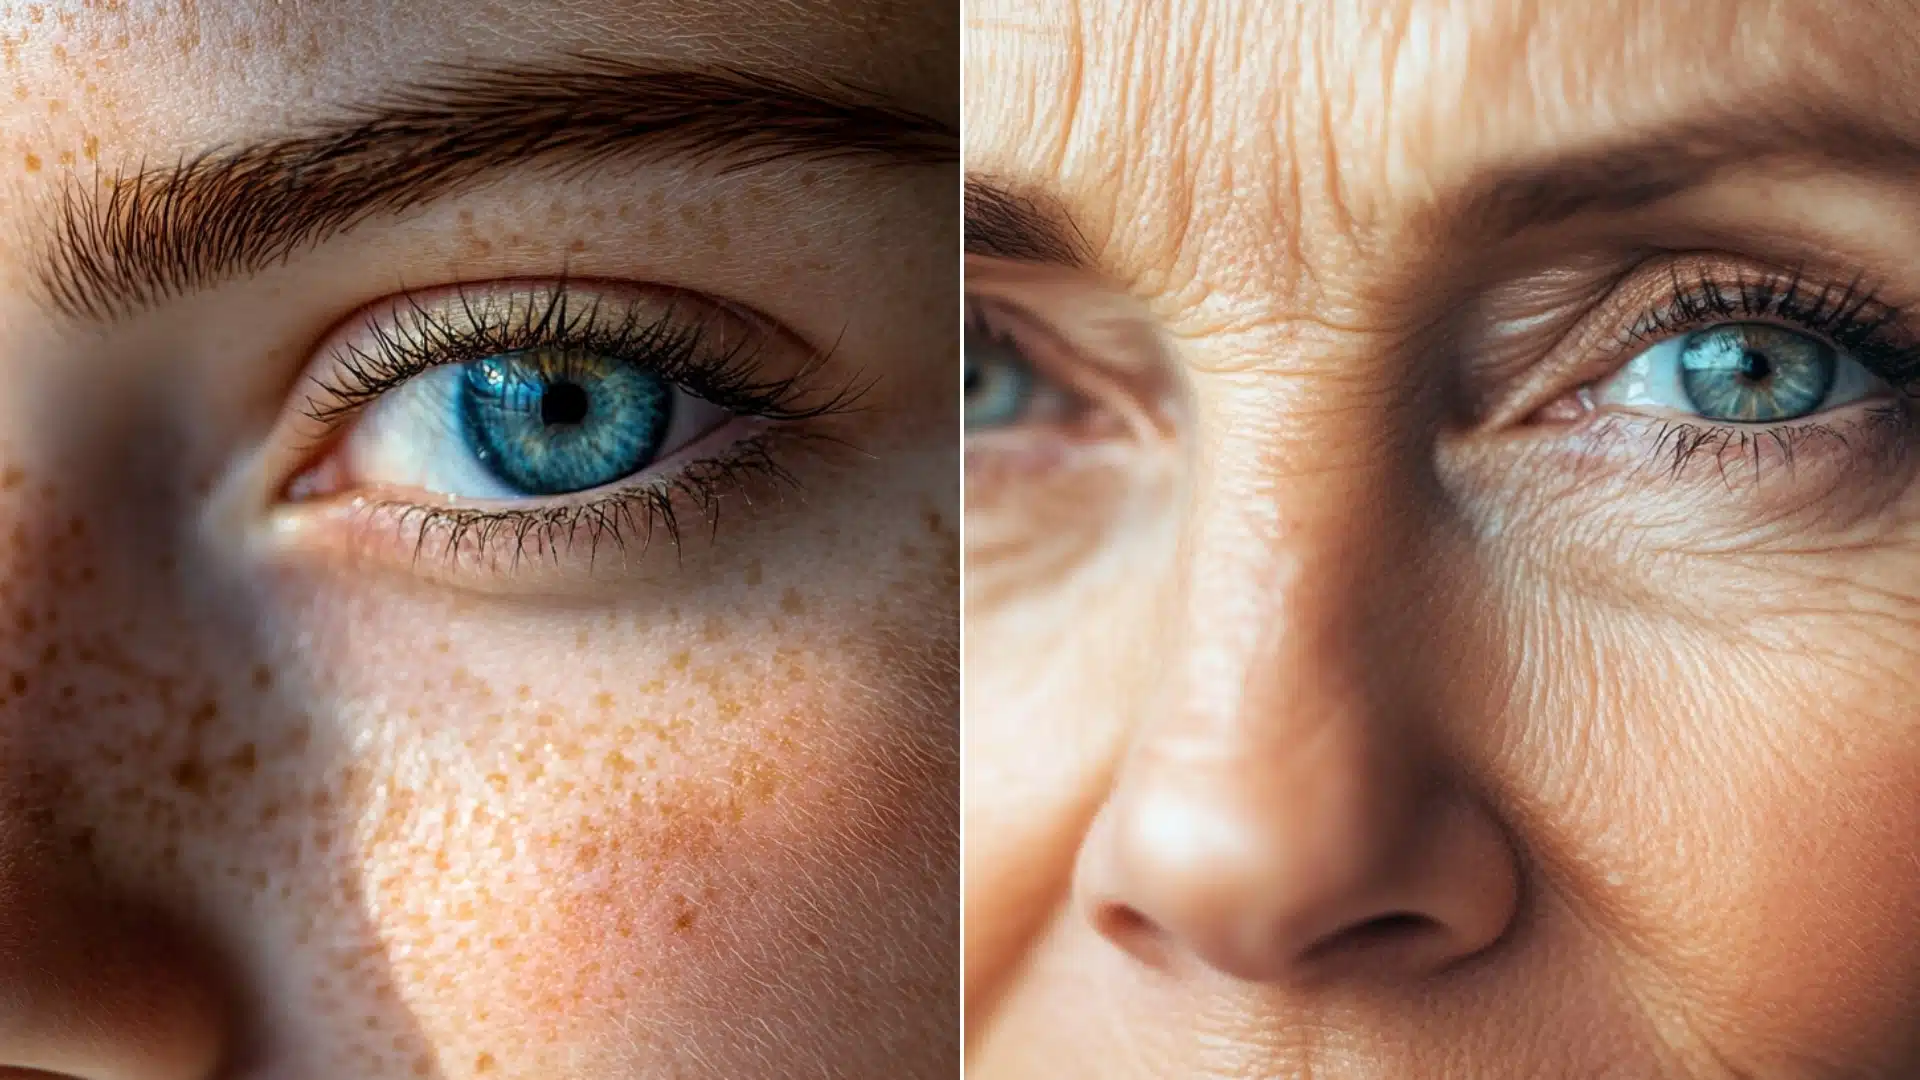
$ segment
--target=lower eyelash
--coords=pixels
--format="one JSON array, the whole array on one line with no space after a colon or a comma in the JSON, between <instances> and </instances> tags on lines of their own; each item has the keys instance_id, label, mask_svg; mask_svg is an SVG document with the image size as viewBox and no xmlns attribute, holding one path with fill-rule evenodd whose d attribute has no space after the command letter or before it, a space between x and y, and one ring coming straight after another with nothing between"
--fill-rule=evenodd
<instances>
[{"instance_id":1,"label":"lower eyelash","mask_svg":"<svg viewBox=\"0 0 1920 1080\"><path fill-rule=\"evenodd\" d=\"M663 535L678 554L687 538L683 517L691 512L704 524L710 537L717 530L723 502L730 496L748 497L752 490L799 491L802 484L779 458L810 446L849 445L833 435L770 426L739 440L716 456L694 460L665 476L620 488L588 501L521 509L432 506L409 502L369 500L357 510L361 515L390 518L393 528L409 537L414 563L431 558L452 570L471 565L511 572L535 557L556 564L585 546L588 568L609 548L623 558L639 558Z\"/></svg>"},{"instance_id":2,"label":"lower eyelash","mask_svg":"<svg viewBox=\"0 0 1920 1080\"><path fill-rule=\"evenodd\" d=\"M1624 426L1653 426L1644 463L1674 481L1682 480L1691 468L1702 462L1713 465L1718 479L1732 487L1736 474L1757 484L1770 469L1783 467L1792 475L1803 459L1822 452L1847 458L1846 467L1896 465L1911 451L1913 416L1903 401L1869 409L1861 418L1845 422L1815 421L1753 429L1728 425L1648 418L1609 417L1589 438L1597 445L1625 435Z\"/></svg>"}]
</instances>

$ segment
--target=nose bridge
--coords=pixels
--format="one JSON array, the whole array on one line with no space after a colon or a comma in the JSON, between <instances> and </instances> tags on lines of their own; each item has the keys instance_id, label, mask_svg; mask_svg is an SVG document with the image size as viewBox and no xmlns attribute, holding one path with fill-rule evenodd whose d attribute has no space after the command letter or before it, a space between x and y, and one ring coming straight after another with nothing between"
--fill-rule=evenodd
<instances>
[{"instance_id":1,"label":"nose bridge","mask_svg":"<svg viewBox=\"0 0 1920 1080\"><path fill-rule=\"evenodd\" d=\"M1189 503L1165 636L1158 644L1168 672L1161 689L1166 698L1144 725L1144 740L1214 737L1295 744L1328 737L1309 733L1333 718L1371 711L1368 700L1385 690L1372 657L1388 628L1367 616L1381 608L1380 594L1397 591L1392 560L1382 559L1394 521L1354 515L1352 505L1373 503L1364 490L1382 482L1377 470L1360 464L1335 472L1286 475L1265 447L1230 441L1214 450Z\"/></svg>"}]
</instances>

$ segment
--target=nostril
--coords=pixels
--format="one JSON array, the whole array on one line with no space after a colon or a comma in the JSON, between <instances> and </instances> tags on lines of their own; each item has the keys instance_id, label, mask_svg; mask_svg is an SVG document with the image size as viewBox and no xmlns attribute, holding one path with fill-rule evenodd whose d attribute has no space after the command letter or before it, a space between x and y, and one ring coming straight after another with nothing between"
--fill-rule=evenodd
<instances>
[{"instance_id":1,"label":"nostril","mask_svg":"<svg viewBox=\"0 0 1920 1080\"><path fill-rule=\"evenodd\" d=\"M1129 905L1109 902L1097 905L1091 920L1095 930L1102 936L1149 966L1160 966L1167 960L1161 928L1141 911Z\"/></svg>"},{"instance_id":2,"label":"nostril","mask_svg":"<svg viewBox=\"0 0 1920 1080\"><path fill-rule=\"evenodd\" d=\"M1348 934L1360 940L1385 944L1429 933L1440 929L1438 922L1426 916L1413 913L1392 913L1370 919L1353 927Z\"/></svg>"},{"instance_id":3,"label":"nostril","mask_svg":"<svg viewBox=\"0 0 1920 1080\"><path fill-rule=\"evenodd\" d=\"M1097 928L1102 935L1117 940L1129 938L1152 933L1152 923L1137 910L1124 904L1106 904L1100 906L1095 919Z\"/></svg>"},{"instance_id":4,"label":"nostril","mask_svg":"<svg viewBox=\"0 0 1920 1080\"><path fill-rule=\"evenodd\" d=\"M1405 951L1444 935L1444 926L1435 919L1411 912L1396 912L1374 917L1352 925L1315 943L1301 958L1308 963L1322 961L1335 954L1387 952Z\"/></svg>"}]
</instances>

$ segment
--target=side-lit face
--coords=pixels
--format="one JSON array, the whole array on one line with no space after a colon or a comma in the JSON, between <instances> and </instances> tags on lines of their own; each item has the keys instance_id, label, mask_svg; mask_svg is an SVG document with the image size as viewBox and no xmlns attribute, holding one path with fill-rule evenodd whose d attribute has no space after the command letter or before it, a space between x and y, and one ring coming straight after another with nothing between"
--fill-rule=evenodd
<instances>
[{"instance_id":1,"label":"side-lit face","mask_svg":"<svg viewBox=\"0 0 1920 1080\"><path fill-rule=\"evenodd\" d=\"M545 3L188 5L55 3L0 12L7 87L0 117L0 513L7 525L0 606L0 1066L141 1080L273 1078L951 1075L955 1024L957 521L954 14L938 3ZM687 71L727 70L739 111L715 118ZM812 92L860 98L826 120L796 120Z\"/></svg>"},{"instance_id":2,"label":"side-lit face","mask_svg":"<svg viewBox=\"0 0 1920 1080\"><path fill-rule=\"evenodd\" d=\"M1070 5L980 1L967 15L968 341L965 981L970 1075L985 1077L1908 1077L1920 1070L1920 391L1919 114L1907 98L1919 12L1904 4L1512 5L1494 3Z\"/></svg>"}]
</instances>

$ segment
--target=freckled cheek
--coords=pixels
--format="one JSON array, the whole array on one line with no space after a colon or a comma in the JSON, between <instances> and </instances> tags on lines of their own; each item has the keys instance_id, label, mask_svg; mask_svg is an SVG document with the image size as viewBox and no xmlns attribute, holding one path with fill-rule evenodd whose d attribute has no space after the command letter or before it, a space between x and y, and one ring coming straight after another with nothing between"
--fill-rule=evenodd
<instances>
[{"instance_id":1,"label":"freckled cheek","mask_svg":"<svg viewBox=\"0 0 1920 1080\"><path fill-rule=\"evenodd\" d=\"M839 905L820 898L887 877L907 908L939 902L939 885L898 854L951 846L956 778L950 674L944 689L927 653L942 646L939 632L868 629L794 590L764 590L764 614L720 619L701 609L586 614L542 630L528 614L450 610L424 622L438 631L314 635L313 666L336 673L339 712L378 701L381 741L429 768L406 781L406 797L364 817L359 855L404 994L427 1027L457 1030L481 1009L544 1040L570 1042L638 1010L670 1008L694 988L762 977L740 955L800 942L836 949L872 930L865 922L822 918ZM910 641L906 655L886 656L874 641ZM385 646L400 638L421 643L403 658ZM907 911L888 925L913 924Z\"/></svg>"}]
</instances>

